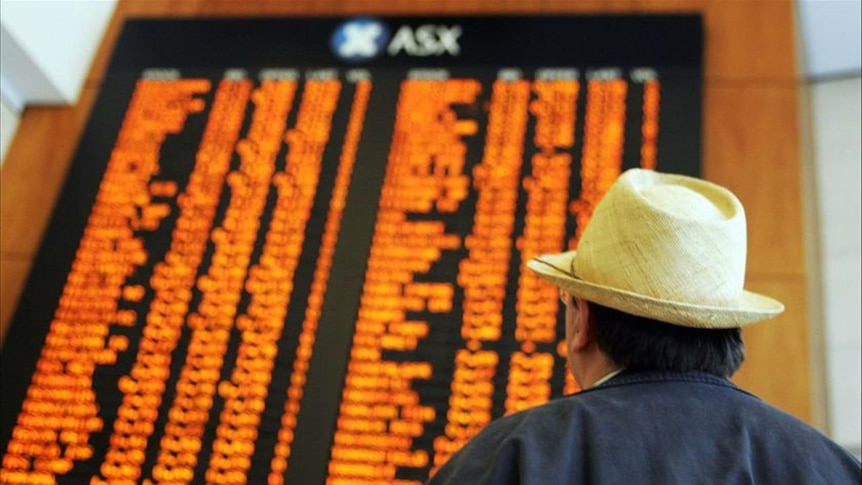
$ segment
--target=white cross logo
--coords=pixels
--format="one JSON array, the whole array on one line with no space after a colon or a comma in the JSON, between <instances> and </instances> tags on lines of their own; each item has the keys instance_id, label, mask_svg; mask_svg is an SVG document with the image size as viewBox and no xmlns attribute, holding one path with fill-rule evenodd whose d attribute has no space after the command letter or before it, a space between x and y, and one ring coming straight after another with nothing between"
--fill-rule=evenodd
<instances>
[{"instance_id":1,"label":"white cross logo","mask_svg":"<svg viewBox=\"0 0 862 485\"><path fill-rule=\"evenodd\" d=\"M378 51L377 39L384 31L378 23L369 23L363 24L351 23L344 27L345 40L338 48L339 54L344 57L360 56L365 57L372 57L376 55Z\"/></svg>"}]
</instances>

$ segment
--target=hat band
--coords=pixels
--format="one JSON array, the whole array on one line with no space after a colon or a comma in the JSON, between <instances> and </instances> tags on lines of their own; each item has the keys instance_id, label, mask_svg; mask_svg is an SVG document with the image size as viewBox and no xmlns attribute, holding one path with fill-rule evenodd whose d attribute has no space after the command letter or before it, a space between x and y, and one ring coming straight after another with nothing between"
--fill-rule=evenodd
<instances>
[{"instance_id":1,"label":"hat band","mask_svg":"<svg viewBox=\"0 0 862 485\"><path fill-rule=\"evenodd\" d=\"M738 308L742 297L742 290L738 295L727 298L701 298L696 301L689 301L685 299L669 299L663 296L651 295L628 289L622 288L616 288L619 290L631 293L638 294L652 298L674 301L678 303L691 304L706 304L714 307L733 308ZM534 261L541 263L555 270L568 275L577 280L587 283L597 284L602 286L606 285L589 281L578 277L574 267L574 259L571 260L571 269L566 270L542 259L534 257Z\"/></svg>"}]
</instances>

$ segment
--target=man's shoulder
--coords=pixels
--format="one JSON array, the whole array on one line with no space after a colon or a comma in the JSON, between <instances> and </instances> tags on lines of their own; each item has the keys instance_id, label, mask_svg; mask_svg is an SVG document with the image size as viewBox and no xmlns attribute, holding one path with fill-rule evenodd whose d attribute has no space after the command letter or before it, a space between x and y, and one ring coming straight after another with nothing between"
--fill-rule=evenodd
<instances>
[{"instance_id":1,"label":"man's shoulder","mask_svg":"<svg viewBox=\"0 0 862 485\"><path fill-rule=\"evenodd\" d=\"M588 422L599 425L624 426L630 421L640 428L643 424L643 419L648 417L653 421L660 421L665 418L679 422L687 420L696 421L708 416L712 421L722 418L740 425L782 429L786 432L816 435L822 434L798 418L767 403L751 393L739 388L726 378L699 372L625 372L596 387L589 388L568 396L557 398L538 406L502 418L493 423L502 430L543 428L542 423L568 423L581 424Z\"/></svg>"},{"instance_id":2,"label":"man's shoulder","mask_svg":"<svg viewBox=\"0 0 862 485\"><path fill-rule=\"evenodd\" d=\"M826 437L803 422L738 388L727 379L696 373L686 374L626 372L600 385L493 421L456 456L441 475L441 483L465 483L461 481L444 481L444 477L502 477L517 474L531 476L537 473L548 479L534 483L554 483L560 476L572 476L573 482L631 483L631 478L643 473L643 464L647 463L670 482L694 483L684 477L714 478L714 483L729 483L731 476L780 477L772 483L845 483L847 477L859 477L859 462ZM481 483L510 483L505 481L480 480ZM808 478L801 481L793 476Z\"/></svg>"}]
</instances>

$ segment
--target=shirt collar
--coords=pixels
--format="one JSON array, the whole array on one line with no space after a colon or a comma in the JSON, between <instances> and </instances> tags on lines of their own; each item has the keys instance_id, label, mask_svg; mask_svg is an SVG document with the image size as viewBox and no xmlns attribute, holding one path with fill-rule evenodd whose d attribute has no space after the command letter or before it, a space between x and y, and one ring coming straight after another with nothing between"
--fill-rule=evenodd
<instances>
[{"instance_id":1,"label":"shirt collar","mask_svg":"<svg viewBox=\"0 0 862 485\"><path fill-rule=\"evenodd\" d=\"M589 387L596 387L602 384L611 379L620 373L625 369L621 368L608 373L597 381L591 386Z\"/></svg>"}]
</instances>

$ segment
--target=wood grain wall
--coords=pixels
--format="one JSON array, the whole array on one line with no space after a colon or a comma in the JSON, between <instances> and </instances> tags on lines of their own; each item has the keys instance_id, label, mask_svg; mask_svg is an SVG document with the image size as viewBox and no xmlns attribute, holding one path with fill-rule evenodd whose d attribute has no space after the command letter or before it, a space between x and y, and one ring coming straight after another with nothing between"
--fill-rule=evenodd
<instances>
[{"instance_id":1,"label":"wood grain wall","mask_svg":"<svg viewBox=\"0 0 862 485\"><path fill-rule=\"evenodd\" d=\"M4 337L87 117L103 80L109 56L125 17L167 17L345 14L369 13L374 14L615 13L702 12L705 20L704 135L704 177L730 188L739 196L747 210L749 226L749 247L747 287L773 296L784 302L788 310L776 319L746 329L747 359L736 379L738 384L808 422L820 421L813 407L809 330L803 220L803 178L798 96L802 85L796 63L795 4L790 0L576 0L523 0L501 1L477 0L304 0L300 1L176 0L120 1L75 107L33 107L26 109L0 175L0 341Z\"/></svg>"}]
</instances>

